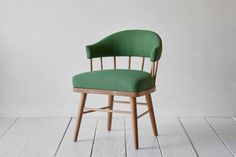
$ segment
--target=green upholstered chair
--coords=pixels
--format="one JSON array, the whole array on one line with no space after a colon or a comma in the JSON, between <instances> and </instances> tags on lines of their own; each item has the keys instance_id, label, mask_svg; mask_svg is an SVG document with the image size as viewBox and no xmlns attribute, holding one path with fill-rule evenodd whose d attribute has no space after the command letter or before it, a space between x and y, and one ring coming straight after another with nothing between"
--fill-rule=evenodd
<instances>
[{"instance_id":1,"label":"green upholstered chair","mask_svg":"<svg viewBox=\"0 0 236 157\"><path fill-rule=\"evenodd\" d=\"M81 93L81 97L76 126L74 141L77 141L78 134L83 114L99 111L108 112L107 129L111 130L112 116L112 112L119 113L131 114L135 148L138 149L138 126L137 119L149 113L150 118L154 135L157 136L158 134L156 126L155 118L151 96L151 93L155 91L155 83L158 65L162 50L162 42L158 34L154 32L145 30L127 30L112 34L98 42L92 45L86 46L87 58L90 59L90 71L73 76L73 84L74 92L78 92ZM108 103L106 107L97 108L85 107L86 98L88 93L108 95ZM120 56L128 56L128 64L127 69L118 69L116 66L116 59ZM131 69L131 56L141 57L142 59L140 71ZM113 110L113 103L130 103L131 107L131 112L127 111ZM114 68L112 69L103 70L103 57L113 57ZM93 71L93 59L97 58L101 60L101 70ZM152 63L151 72L145 72L144 69L145 58L149 58ZM147 111L137 116L137 105L147 105ZM123 96L130 97L130 101L122 101L114 100L114 96ZM146 99L146 103L136 102L136 98L144 95Z\"/></svg>"}]
</instances>

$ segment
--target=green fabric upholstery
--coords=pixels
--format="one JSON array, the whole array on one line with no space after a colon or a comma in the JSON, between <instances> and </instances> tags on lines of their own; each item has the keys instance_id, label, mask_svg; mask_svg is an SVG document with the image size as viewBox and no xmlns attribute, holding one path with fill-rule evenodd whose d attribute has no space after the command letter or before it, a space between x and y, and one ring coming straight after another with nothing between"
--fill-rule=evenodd
<instances>
[{"instance_id":1,"label":"green fabric upholstery","mask_svg":"<svg viewBox=\"0 0 236 157\"><path fill-rule=\"evenodd\" d=\"M161 39L158 34L154 32L145 30L125 30L127 31L123 31L112 34L98 42L92 45L90 45L86 46L87 56L89 59L93 58L111 56L133 56L148 57L153 62L159 60L161 55L162 49L162 43Z\"/></svg>"},{"instance_id":2,"label":"green fabric upholstery","mask_svg":"<svg viewBox=\"0 0 236 157\"><path fill-rule=\"evenodd\" d=\"M152 77L149 73L137 70L116 69L118 70L102 70L90 72L87 72L76 75L73 78L73 87L76 88L85 88L98 89L107 90L120 91L137 92L149 89L150 88L154 87L154 81Z\"/></svg>"}]
</instances>

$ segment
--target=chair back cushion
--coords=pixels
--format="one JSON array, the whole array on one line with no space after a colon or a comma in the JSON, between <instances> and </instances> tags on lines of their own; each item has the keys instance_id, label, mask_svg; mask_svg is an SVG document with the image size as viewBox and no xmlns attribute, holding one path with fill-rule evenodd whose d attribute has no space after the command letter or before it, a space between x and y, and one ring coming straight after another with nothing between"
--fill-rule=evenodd
<instances>
[{"instance_id":1,"label":"chair back cushion","mask_svg":"<svg viewBox=\"0 0 236 157\"><path fill-rule=\"evenodd\" d=\"M154 32L146 30L125 30L127 31L123 31L112 34L98 42L92 45L90 45L86 46L87 56L87 58L91 59L92 58L102 57L113 56L131 56L148 57L153 62L159 60L161 55L162 49L162 43L161 39L158 34Z\"/></svg>"}]
</instances>

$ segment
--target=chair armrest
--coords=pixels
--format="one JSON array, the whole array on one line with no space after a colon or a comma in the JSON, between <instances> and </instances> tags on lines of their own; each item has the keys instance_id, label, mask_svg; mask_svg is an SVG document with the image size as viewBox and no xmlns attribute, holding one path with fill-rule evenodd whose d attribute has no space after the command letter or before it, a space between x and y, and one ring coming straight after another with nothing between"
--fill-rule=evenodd
<instances>
[{"instance_id":1,"label":"chair armrest","mask_svg":"<svg viewBox=\"0 0 236 157\"><path fill-rule=\"evenodd\" d=\"M153 49L150 54L150 59L152 62L157 61L160 59L162 50L162 46L158 46L154 48Z\"/></svg>"},{"instance_id":2,"label":"chair armrest","mask_svg":"<svg viewBox=\"0 0 236 157\"><path fill-rule=\"evenodd\" d=\"M101 57L108 56L108 52L103 44L102 44L97 43L92 45L88 45L86 46L87 58L89 59Z\"/></svg>"}]
</instances>

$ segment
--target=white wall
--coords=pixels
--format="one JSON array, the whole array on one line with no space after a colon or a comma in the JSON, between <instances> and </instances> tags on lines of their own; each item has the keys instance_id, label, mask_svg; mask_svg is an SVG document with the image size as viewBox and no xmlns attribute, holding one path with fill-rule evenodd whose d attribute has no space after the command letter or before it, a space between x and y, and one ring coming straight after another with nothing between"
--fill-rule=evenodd
<instances>
[{"instance_id":1,"label":"white wall","mask_svg":"<svg viewBox=\"0 0 236 157\"><path fill-rule=\"evenodd\" d=\"M93 43L113 32L128 29L149 29L157 32L163 38L163 53L159 67L158 84L158 91L153 98L156 106L160 106L160 115L181 110L180 115L186 110L189 115L204 114L207 109L206 114L227 115L236 114L236 6L236 0L131 0L66 0L0 0L0 116L55 115L68 115L74 113L75 106L79 99L77 95L73 93L71 79L73 75L88 70L89 65L84 48L86 44ZM90 102L106 102L104 97L92 96Z\"/></svg>"}]
</instances>

